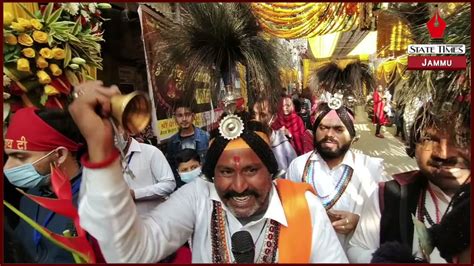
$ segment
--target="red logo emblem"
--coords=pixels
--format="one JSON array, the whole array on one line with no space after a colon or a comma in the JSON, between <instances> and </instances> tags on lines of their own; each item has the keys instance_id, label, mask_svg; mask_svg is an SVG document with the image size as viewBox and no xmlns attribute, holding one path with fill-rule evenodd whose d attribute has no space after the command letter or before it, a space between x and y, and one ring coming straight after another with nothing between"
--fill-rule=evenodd
<instances>
[{"instance_id":1,"label":"red logo emblem","mask_svg":"<svg viewBox=\"0 0 474 266\"><path fill-rule=\"evenodd\" d=\"M440 17L438 9L437 9L433 17L428 21L427 26L428 29L432 39L442 39L446 28L446 22Z\"/></svg>"}]
</instances>

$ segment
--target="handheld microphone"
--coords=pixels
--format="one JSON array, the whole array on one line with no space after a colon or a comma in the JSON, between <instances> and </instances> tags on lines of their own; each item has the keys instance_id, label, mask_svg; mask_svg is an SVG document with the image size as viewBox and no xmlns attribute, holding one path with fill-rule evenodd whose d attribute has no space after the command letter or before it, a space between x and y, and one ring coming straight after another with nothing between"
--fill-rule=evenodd
<instances>
[{"instance_id":1,"label":"handheld microphone","mask_svg":"<svg viewBox=\"0 0 474 266\"><path fill-rule=\"evenodd\" d=\"M251 234L247 231L238 231L232 235L231 239L232 245L232 252L235 259L237 263L254 263L255 249L254 243Z\"/></svg>"}]
</instances>

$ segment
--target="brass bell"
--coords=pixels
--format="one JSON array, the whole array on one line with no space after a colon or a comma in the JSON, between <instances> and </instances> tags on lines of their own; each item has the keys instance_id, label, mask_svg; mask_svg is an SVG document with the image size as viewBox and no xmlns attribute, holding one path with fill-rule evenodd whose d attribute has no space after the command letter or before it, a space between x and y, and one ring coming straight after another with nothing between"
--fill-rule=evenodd
<instances>
[{"instance_id":1,"label":"brass bell","mask_svg":"<svg viewBox=\"0 0 474 266\"><path fill-rule=\"evenodd\" d=\"M111 98L111 102L112 116L122 127L129 132L133 134L138 134L149 124L151 116L151 105L149 99L145 93L139 91L135 91L129 94L121 95L116 95Z\"/></svg>"}]
</instances>

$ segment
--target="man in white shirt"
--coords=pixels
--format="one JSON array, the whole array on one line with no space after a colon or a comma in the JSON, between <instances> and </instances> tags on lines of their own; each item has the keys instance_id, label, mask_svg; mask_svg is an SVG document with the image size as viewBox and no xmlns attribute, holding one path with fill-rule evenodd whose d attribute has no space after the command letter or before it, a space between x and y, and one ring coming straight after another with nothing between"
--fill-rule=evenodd
<instances>
[{"instance_id":1,"label":"man in white shirt","mask_svg":"<svg viewBox=\"0 0 474 266\"><path fill-rule=\"evenodd\" d=\"M355 137L355 133L352 118L347 119L345 124L334 109L323 115L318 115L315 125L315 150L298 157L290 164L287 174L287 178L296 182L305 182L311 184L325 207L336 231L343 247L347 248L348 238L356 227L361 213L363 203L372 193L376 188L378 182L386 180L383 165L383 159L371 157L360 153L354 153L349 149ZM319 108L325 108L328 104L322 103Z\"/></svg>"},{"instance_id":2,"label":"man in white shirt","mask_svg":"<svg viewBox=\"0 0 474 266\"><path fill-rule=\"evenodd\" d=\"M123 179L116 150L113 146L111 125L108 120L96 114L97 107L102 106L102 114L108 114L111 96L118 90L103 87L101 82L95 81L77 85L75 90L82 91L68 109L89 144L88 157L84 158L84 183L79 210L82 226L97 239L107 262L133 262L154 263L172 253L192 237L193 248L192 257L193 262L208 263L235 262L234 251L237 258L248 251L238 251L242 246L233 238L238 230L251 237L254 255L253 262L330 262L343 263L347 260L328 219L321 204L309 186L284 180L273 181L271 176L277 173L278 167L269 145L268 137L264 133L251 130L250 122L243 126L238 116L227 116L220 123L220 134L215 137L209 148L203 170L207 180L199 179L182 187L146 216L138 216L127 186Z\"/></svg>"},{"instance_id":3,"label":"man in white shirt","mask_svg":"<svg viewBox=\"0 0 474 266\"><path fill-rule=\"evenodd\" d=\"M371 157L360 153L354 153L349 148L356 138L356 133L354 125L354 114L348 107L343 104L343 97L344 93L335 82L334 87L325 88L336 92L333 96L329 97L327 102L319 104L313 129L314 139L314 150L295 159L288 167L287 178L296 182L305 182L311 184L322 202L337 233L342 246L346 249L349 238L357 225L361 211L363 203L377 187L377 183L385 179L383 164L383 159ZM319 81L326 85L325 79L328 75L324 76L320 75ZM334 71L327 71L332 75Z\"/></svg>"},{"instance_id":4,"label":"man in white shirt","mask_svg":"<svg viewBox=\"0 0 474 266\"><path fill-rule=\"evenodd\" d=\"M394 180L383 183L378 188L364 204L360 221L349 244L348 256L352 263L367 263L371 261L373 252L382 244L396 241L407 247L418 257L433 263L446 263L436 247L431 254L420 250L427 250L423 240L421 241L414 227L412 216L429 228L433 225L439 223L446 212L452 196L462 184L470 183L470 137L469 116L461 111L451 111L444 117L432 114L430 110L436 110L431 103L422 108L416 118L411 131L410 142L410 148L413 152L408 151L409 154L414 154L420 170L394 175Z\"/></svg>"},{"instance_id":5,"label":"man in white shirt","mask_svg":"<svg viewBox=\"0 0 474 266\"><path fill-rule=\"evenodd\" d=\"M120 128L121 133L127 144L124 150L125 156L122 161L122 166L124 170L124 179L129 187L132 197L136 203L138 214L145 214L153 210L159 203L164 201L174 190L176 186L176 182L172 170L163 153L155 146L139 142L132 137L126 132Z\"/></svg>"}]
</instances>

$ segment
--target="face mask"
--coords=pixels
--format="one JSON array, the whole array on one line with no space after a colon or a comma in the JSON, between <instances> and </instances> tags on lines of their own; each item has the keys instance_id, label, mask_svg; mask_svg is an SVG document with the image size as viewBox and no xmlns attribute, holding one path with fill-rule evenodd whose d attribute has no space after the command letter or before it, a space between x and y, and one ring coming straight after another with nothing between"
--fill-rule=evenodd
<instances>
[{"instance_id":1,"label":"face mask","mask_svg":"<svg viewBox=\"0 0 474 266\"><path fill-rule=\"evenodd\" d=\"M50 174L44 175L39 174L36 170L33 165L47 157L52 154L53 151L38 159L32 163L26 163L26 164L9 169L5 169L4 172L5 175L11 184L17 187L28 188L32 188L41 186L47 183L50 178Z\"/></svg>"},{"instance_id":2,"label":"face mask","mask_svg":"<svg viewBox=\"0 0 474 266\"><path fill-rule=\"evenodd\" d=\"M183 182L188 183L195 179L196 178L201 174L201 167L199 167L195 169L188 172L185 172L179 173L180 177Z\"/></svg>"}]
</instances>

